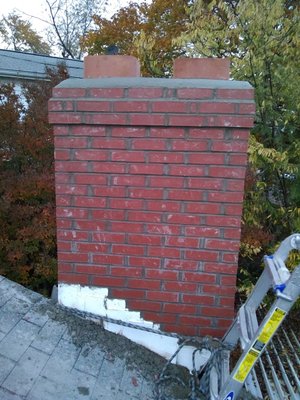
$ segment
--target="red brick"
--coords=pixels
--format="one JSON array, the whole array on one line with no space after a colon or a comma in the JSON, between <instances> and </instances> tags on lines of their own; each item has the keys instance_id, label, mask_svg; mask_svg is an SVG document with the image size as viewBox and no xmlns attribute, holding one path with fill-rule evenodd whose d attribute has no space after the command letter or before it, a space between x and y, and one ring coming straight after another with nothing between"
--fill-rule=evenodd
<instances>
[{"instance_id":1,"label":"red brick","mask_svg":"<svg viewBox=\"0 0 300 400\"><path fill-rule=\"evenodd\" d=\"M150 103L143 101L131 101L125 100L127 101L118 101L113 103L114 111L117 112L138 112L136 113L143 112L147 112L148 110L148 104Z\"/></svg>"},{"instance_id":2,"label":"red brick","mask_svg":"<svg viewBox=\"0 0 300 400\"><path fill-rule=\"evenodd\" d=\"M173 224L171 223L180 224L195 225L199 225L200 223L200 216L196 215L184 214L171 214L167 215L167 222Z\"/></svg>"},{"instance_id":3,"label":"red brick","mask_svg":"<svg viewBox=\"0 0 300 400\"><path fill-rule=\"evenodd\" d=\"M217 326L223 329L227 329L226 330L230 327L232 323L232 319L217 319Z\"/></svg>"},{"instance_id":4,"label":"red brick","mask_svg":"<svg viewBox=\"0 0 300 400\"><path fill-rule=\"evenodd\" d=\"M247 142L241 141L240 142L236 141L235 142L231 141L224 142L222 141L213 141L212 144L212 148L211 146L212 151L231 152L235 152L246 153L248 148L248 146Z\"/></svg>"},{"instance_id":5,"label":"red brick","mask_svg":"<svg viewBox=\"0 0 300 400\"><path fill-rule=\"evenodd\" d=\"M248 99L252 100L254 96L254 90L252 89L217 89L217 96L218 98L227 99Z\"/></svg>"},{"instance_id":6,"label":"red brick","mask_svg":"<svg viewBox=\"0 0 300 400\"><path fill-rule=\"evenodd\" d=\"M97 255L93 255L93 262L99 264L106 264L110 266L113 265L124 265L124 257L120 255L116 255L106 254L99 255L95 254Z\"/></svg>"},{"instance_id":7,"label":"red brick","mask_svg":"<svg viewBox=\"0 0 300 400\"><path fill-rule=\"evenodd\" d=\"M193 154L189 154L188 158L189 162L189 163L196 164L215 165L224 165L225 163L225 154L217 154L195 153Z\"/></svg>"},{"instance_id":8,"label":"red brick","mask_svg":"<svg viewBox=\"0 0 300 400\"><path fill-rule=\"evenodd\" d=\"M141 257L129 257L128 260L129 265L134 266L140 267L142 268L146 267L153 268L157 268L159 267L161 263L161 259L157 258Z\"/></svg>"},{"instance_id":9,"label":"red brick","mask_svg":"<svg viewBox=\"0 0 300 400\"><path fill-rule=\"evenodd\" d=\"M48 119L50 124L80 124L82 121L82 115L78 113L70 113L60 112L62 113L56 112L51 112L50 114L49 112L49 117Z\"/></svg>"},{"instance_id":10,"label":"red brick","mask_svg":"<svg viewBox=\"0 0 300 400\"><path fill-rule=\"evenodd\" d=\"M156 323L175 323L177 320L177 316L173 314L166 314L168 313L159 314L152 312L144 312L143 314L143 318L149 321L152 321Z\"/></svg>"},{"instance_id":11,"label":"red brick","mask_svg":"<svg viewBox=\"0 0 300 400\"><path fill-rule=\"evenodd\" d=\"M186 282L169 282L167 281L163 283L164 289L167 291L183 293L186 292L195 292L197 288L197 284L196 283Z\"/></svg>"},{"instance_id":12,"label":"red brick","mask_svg":"<svg viewBox=\"0 0 300 400\"><path fill-rule=\"evenodd\" d=\"M162 187L164 188L175 187L179 188L184 186L184 178L178 177L169 177L165 176L167 177L153 177L149 179L149 183L151 187Z\"/></svg>"},{"instance_id":13,"label":"red brick","mask_svg":"<svg viewBox=\"0 0 300 400\"><path fill-rule=\"evenodd\" d=\"M163 305L163 311L168 313L183 314L196 314L197 308L197 306L193 305L187 305L170 303L169 305L168 303Z\"/></svg>"},{"instance_id":14,"label":"red brick","mask_svg":"<svg viewBox=\"0 0 300 400\"><path fill-rule=\"evenodd\" d=\"M104 276L93 276L92 279L92 284L97 286L104 287L122 287L126 285L126 282L124 277L114 277L108 276L110 277Z\"/></svg>"},{"instance_id":15,"label":"red brick","mask_svg":"<svg viewBox=\"0 0 300 400\"><path fill-rule=\"evenodd\" d=\"M192 139L192 138L197 139L206 139L219 140L224 139L225 135L224 129L210 128L204 129L206 128L193 128L189 129L189 138Z\"/></svg>"},{"instance_id":16,"label":"red brick","mask_svg":"<svg viewBox=\"0 0 300 400\"><path fill-rule=\"evenodd\" d=\"M89 240L89 232L85 232L76 230L62 230L58 229L57 236L58 239L68 240L75 241L85 241Z\"/></svg>"},{"instance_id":17,"label":"red brick","mask_svg":"<svg viewBox=\"0 0 300 400\"><path fill-rule=\"evenodd\" d=\"M204 267L203 268L205 272L210 273L214 273L219 274L223 273L227 274L231 274L235 275L237 271L237 265L235 265L229 264L229 265L222 263L204 263Z\"/></svg>"},{"instance_id":18,"label":"red brick","mask_svg":"<svg viewBox=\"0 0 300 400\"><path fill-rule=\"evenodd\" d=\"M219 202L224 203L222 202L231 203L242 203L243 201L243 192L211 192L209 193L208 194L208 201L213 202Z\"/></svg>"},{"instance_id":19,"label":"red brick","mask_svg":"<svg viewBox=\"0 0 300 400\"><path fill-rule=\"evenodd\" d=\"M132 310L138 310L142 311L145 310L158 312L161 311L162 305L162 303L160 302L156 302L150 301L152 302L140 300L129 300L126 302L129 309ZM132 281L133 280L129 279L128 282Z\"/></svg>"},{"instance_id":20,"label":"red brick","mask_svg":"<svg viewBox=\"0 0 300 400\"><path fill-rule=\"evenodd\" d=\"M55 137L54 141L56 149L59 148L68 148L66 149L75 148L86 148L87 146L87 138L83 138L59 137Z\"/></svg>"},{"instance_id":21,"label":"red brick","mask_svg":"<svg viewBox=\"0 0 300 400\"><path fill-rule=\"evenodd\" d=\"M169 167L169 173L170 175L189 176L187 177L194 176L201 176L205 175L205 167L200 166L192 166L176 165L172 165L170 166Z\"/></svg>"},{"instance_id":22,"label":"red brick","mask_svg":"<svg viewBox=\"0 0 300 400\"><path fill-rule=\"evenodd\" d=\"M64 273L58 272L58 282L66 282L64 283L87 285L88 283L88 275L82 274L76 274Z\"/></svg>"},{"instance_id":23,"label":"red brick","mask_svg":"<svg viewBox=\"0 0 300 400\"><path fill-rule=\"evenodd\" d=\"M88 262L88 254L73 253L69 253L59 252L58 255L58 259L60 263L62 261L86 263Z\"/></svg>"},{"instance_id":24,"label":"red brick","mask_svg":"<svg viewBox=\"0 0 300 400\"><path fill-rule=\"evenodd\" d=\"M244 190L244 180L240 179L235 179L231 180L227 179L226 182L225 188L226 191L230 191L243 192Z\"/></svg>"},{"instance_id":25,"label":"red brick","mask_svg":"<svg viewBox=\"0 0 300 400\"><path fill-rule=\"evenodd\" d=\"M209 178L188 178L187 183L187 187L193 189L201 189L218 190L222 190L224 185L224 181L223 179Z\"/></svg>"},{"instance_id":26,"label":"red brick","mask_svg":"<svg viewBox=\"0 0 300 400\"><path fill-rule=\"evenodd\" d=\"M230 215L232 215L241 216L243 208L243 204L237 205L239 204L230 204L225 206L225 214ZM236 226L238 226L237 224Z\"/></svg>"},{"instance_id":27,"label":"red brick","mask_svg":"<svg viewBox=\"0 0 300 400\"><path fill-rule=\"evenodd\" d=\"M93 210L91 211L91 215L92 221L105 220L121 220L121 221L125 219L125 210L113 210L109 209L105 208L107 209L97 210Z\"/></svg>"},{"instance_id":28,"label":"red brick","mask_svg":"<svg viewBox=\"0 0 300 400\"><path fill-rule=\"evenodd\" d=\"M212 284L216 283L216 275L214 274L207 274L200 272L185 272L184 275L184 281L193 282L208 283L212 283Z\"/></svg>"},{"instance_id":29,"label":"red brick","mask_svg":"<svg viewBox=\"0 0 300 400\"><path fill-rule=\"evenodd\" d=\"M169 280L167 281L173 280L177 281L178 280L179 272L177 271L173 271L158 269L148 269L146 270L145 271L145 278L153 280L151 279L157 280L155 279L162 280Z\"/></svg>"},{"instance_id":30,"label":"red brick","mask_svg":"<svg viewBox=\"0 0 300 400\"><path fill-rule=\"evenodd\" d=\"M160 213L152 213L141 211L133 211L128 213L127 221L136 221L153 222L153 223L157 222L161 222L162 216Z\"/></svg>"},{"instance_id":31,"label":"red brick","mask_svg":"<svg viewBox=\"0 0 300 400\"><path fill-rule=\"evenodd\" d=\"M172 150L177 151L193 151L197 152L202 151L207 151L208 149L208 142L203 140L204 141L186 140L174 140L171 142Z\"/></svg>"},{"instance_id":32,"label":"red brick","mask_svg":"<svg viewBox=\"0 0 300 400\"><path fill-rule=\"evenodd\" d=\"M83 220L77 220L75 221L76 229L82 230L93 231L97 231L105 229L105 222L103 221L84 220Z\"/></svg>"},{"instance_id":33,"label":"red brick","mask_svg":"<svg viewBox=\"0 0 300 400\"><path fill-rule=\"evenodd\" d=\"M181 206L180 202L170 201L149 200L148 200L146 204L146 209L152 211L162 211L175 212L179 212L181 208Z\"/></svg>"},{"instance_id":34,"label":"red brick","mask_svg":"<svg viewBox=\"0 0 300 400\"><path fill-rule=\"evenodd\" d=\"M84 209L72 208L67 207L61 208L62 207L57 207L56 210L56 216L58 217L69 218L78 219L87 218L88 216L88 210Z\"/></svg>"},{"instance_id":35,"label":"red brick","mask_svg":"<svg viewBox=\"0 0 300 400\"><path fill-rule=\"evenodd\" d=\"M88 124L93 124L98 125L96 124L105 125L125 125L127 121L126 114L122 114L110 113L112 114L97 113L91 114L85 113L85 123Z\"/></svg>"},{"instance_id":36,"label":"red brick","mask_svg":"<svg viewBox=\"0 0 300 400\"><path fill-rule=\"evenodd\" d=\"M150 126L161 126L165 125L165 115L159 114L130 114L129 119L129 124L133 125Z\"/></svg>"},{"instance_id":37,"label":"red brick","mask_svg":"<svg viewBox=\"0 0 300 400\"><path fill-rule=\"evenodd\" d=\"M230 297L221 297L220 300L220 306L229 307L233 309L234 309L235 298L232 296Z\"/></svg>"},{"instance_id":38,"label":"red brick","mask_svg":"<svg viewBox=\"0 0 300 400\"><path fill-rule=\"evenodd\" d=\"M70 127L68 126L63 125L59 126L60 125L57 125L53 126L53 132L55 137L61 135L68 135L69 133ZM73 125L72 128L74 127Z\"/></svg>"},{"instance_id":39,"label":"red brick","mask_svg":"<svg viewBox=\"0 0 300 400\"><path fill-rule=\"evenodd\" d=\"M90 161L88 160L97 161L103 161L108 159L108 154L110 154L106 151L100 150L92 150L88 149L88 150L81 149L74 152L74 159L77 160L85 160Z\"/></svg>"},{"instance_id":40,"label":"red brick","mask_svg":"<svg viewBox=\"0 0 300 400\"><path fill-rule=\"evenodd\" d=\"M108 269L106 266L94 265L75 265L75 272L80 273L94 275L106 275L108 271Z\"/></svg>"},{"instance_id":41,"label":"red brick","mask_svg":"<svg viewBox=\"0 0 300 400\"><path fill-rule=\"evenodd\" d=\"M143 235L128 235L128 243L131 244L142 244L155 246L159 246L162 244L162 240L160 236L152 236L141 234Z\"/></svg>"},{"instance_id":42,"label":"red brick","mask_svg":"<svg viewBox=\"0 0 300 400\"><path fill-rule=\"evenodd\" d=\"M167 163L165 164L173 163L175 164L184 162L184 153L180 153L176 152L177 153L170 153L159 152L155 153L149 153L148 158L149 158L149 162L158 163Z\"/></svg>"},{"instance_id":43,"label":"red brick","mask_svg":"<svg viewBox=\"0 0 300 400\"><path fill-rule=\"evenodd\" d=\"M125 235L124 233L120 233L102 232L98 232L96 233L92 233L92 240L96 242L115 243L124 243L125 241Z\"/></svg>"},{"instance_id":44,"label":"red brick","mask_svg":"<svg viewBox=\"0 0 300 400\"><path fill-rule=\"evenodd\" d=\"M197 248L199 244L199 240L198 238L184 237L183 236L179 237L171 236L167 236L165 239L165 246L182 247L186 247Z\"/></svg>"},{"instance_id":45,"label":"red brick","mask_svg":"<svg viewBox=\"0 0 300 400\"><path fill-rule=\"evenodd\" d=\"M204 102L200 103L200 113L222 114L231 114L235 113L235 104L230 102L231 103L223 102Z\"/></svg>"},{"instance_id":46,"label":"red brick","mask_svg":"<svg viewBox=\"0 0 300 400\"><path fill-rule=\"evenodd\" d=\"M60 262L59 268L59 272L62 273L69 273L73 272L73 264L61 263Z\"/></svg>"},{"instance_id":47,"label":"red brick","mask_svg":"<svg viewBox=\"0 0 300 400\"><path fill-rule=\"evenodd\" d=\"M126 244L122 245L117 245L113 244L112 249L113 254L122 254L127 255L140 256L145 255L145 250L144 246L134 246Z\"/></svg>"},{"instance_id":48,"label":"red brick","mask_svg":"<svg viewBox=\"0 0 300 400\"><path fill-rule=\"evenodd\" d=\"M177 270L182 270L186 271L191 270L197 270L198 268L198 263L197 261L183 260L179 260L165 259L164 262L164 268L174 270L179 269Z\"/></svg>"},{"instance_id":49,"label":"red brick","mask_svg":"<svg viewBox=\"0 0 300 400\"><path fill-rule=\"evenodd\" d=\"M216 239L206 239L205 243L205 247L208 249L226 250L229 251L239 251L239 241L226 240Z\"/></svg>"},{"instance_id":50,"label":"red brick","mask_svg":"<svg viewBox=\"0 0 300 400\"><path fill-rule=\"evenodd\" d=\"M229 156L229 165L240 165L245 166L247 163L248 159L248 155L246 154L240 154L242 155L237 154L233 154Z\"/></svg>"},{"instance_id":51,"label":"red brick","mask_svg":"<svg viewBox=\"0 0 300 400\"><path fill-rule=\"evenodd\" d=\"M177 115L173 114L169 115L169 125L172 126L182 126L189 127L204 126L205 124L205 119L203 116L195 115Z\"/></svg>"},{"instance_id":52,"label":"red brick","mask_svg":"<svg viewBox=\"0 0 300 400\"><path fill-rule=\"evenodd\" d=\"M71 180L71 175L67 173L56 173L55 178L55 182L56 184L60 183L65 184L69 183Z\"/></svg>"},{"instance_id":53,"label":"red brick","mask_svg":"<svg viewBox=\"0 0 300 400\"><path fill-rule=\"evenodd\" d=\"M148 164L150 165L142 164L133 164L129 166L129 173L135 174L150 175L163 175L164 173L164 166L160 164Z\"/></svg>"},{"instance_id":54,"label":"red brick","mask_svg":"<svg viewBox=\"0 0 300 400\"><path fill-rule=\"evenodd\" d=\"M188 106L187 108L188 103L180 101L163 101L165 100L158 102L152 102L152 112L156 112L161 113L159 112L166 113L187 113L188 111Z\"/></svg>"},{"instance_id":55,"label":"red brick","mask_svg":"<svg viewBox=\"0 0 300 400\"><path fill-rule=\"evenodd\" d=\"M128 93L128 97L131 98L138 98L143 99L154 98L158 98L162 97L163 93L163 89L162 88L158 88L147 87L143 88L129 88Z\"/></svg>"},{"instance_id":56,"label":"red brick","mask_svg":"<svg viewBox=\"0 0 300 400\"><path fill-rule=\"evenodd\" d=\"M220 229L216 228L206 227L193 226L189 227L185 227L185 234L190 236L207 237L219 237L220 235Z\"/></svg>"},{"instance_id":57,"label":"red brick","mask_svg":"<svg viewBox=\"0 0 300 400\"><path fill-rule=\"evenodd\" d=\"M224 229L224 238L229 239L237 239L239 242L241 234L241 230L239 229Z\"/></svg>"},{"instance_id":58,"label":"red brick","mask_svg":"<svg viewBox=\"0 0 300 400\"><path fill-rule=\"evenodd\" d=\"M203 295L199 295L183 294L182 297L182 302L185 303L199 305L214 305L215 303L215 297L211 296Z\"/></svg>"},{"instance_id":59,"label":"red brick","mask_svg":"<svg viewBox=\"0 0 300 400\"><path fill-rule=\"evenodd\" d=\"M149 233L155 234L172 235L179 235L180 233L180 226L177 226L165 224L147 224L146 228L146 232Z\"/></svg>"},{"instance_id":60,"label":"red brick","mask_svg":"<svg viewBox=\"0 0 300 400\"><path fill-rule=\"evenodd\" d=\"M218 259L218 252L214 251L200 250L185 250L185 257L188 259L203 261L217 261Z\"/></svg>"},{"instance_id":61,"label":"red brick","mask_svg":"<svg viewBox=\"0 0 300 400\"><path fill-rule=\"evenodd\" d=\"M163 328L164 331L169 332L176 332L177 334L181 334L187 336L197 336L197 334L198 328L193 325L194 326L182 326L184 325L179 326L178 324L163 324L162 328Z\"/></svg>"},{"instance_id":62,"label":"red brick","mask_svg":"<svg viewBox=\"0 0 300 400\"><path fill-rule=\"evenodd\" d=\"M75 183L81 185L102 185L106 184L107 178L104 176L97 174L75 174L74 177Z\"/></svg>"},{"instance_id":63,"label":"red brick","mask_svg":"<svg viewBox=\"0 0 300 400\"><path fill-rule=\"evenodd\" d=\"M185 207L185 211L190 213L209 214L219 214L220 212L220 206L219 204L203 203L186 203ZM209 199L208 199L209 201L211 200Z\"/></svg>"},{"instance_id":64,"label":"red brick","mask_svg":"<svg viewBox=\"0 0 300 400\"><path fill-rule=\"evenodd\" d=\"M55 171L58 172L87 172L88 168L88 164L87 162L79 161L56 161L55 164Z\"/></svg>"},{"instance_id":65,"label":"red brick","mask_svg":"<svg viewBox=\"0 0 300 400\"><path fill-rule=\"evenodd\" d=\"M146 153L134 151L136 152L126 151L112 151L111 154L111 160L114 161L138 162L145 162L145 154Z\"/></svg>"},{"instance_id":66,"label":"red brick","mask_svg":"<svg viewBox=\"0 0 300 400\"><path fill-rule=\"evenodd\" d=\"M180 249L176 248L173 248L159 247L152 246L148 248L148 254L151 258L151 256L158 257L177 258L181 257L180 256Z\"/></svg>"},{"instance_id":67,"label":"red brick","mask_svg":"<svg viewBox=\"0 0 300 400\"><path fill-rule=\"evenodd\" d=\"M89 90L89 93L91 97L102 98L112 99L113 98L122 98L124 95L124 89L122 88L93 88Z\"/></svg>"},{"instance_id":68,"label":"red brick","mask_svg":"<svg viewBox=\"0 0 300 400\"><path fill-rule=\"evenodd\" d=\"M212 319L210 318L205 318L197 316L191 316L181 315L183 316L179 316L179 323L183 325L194 325L204 327L210 327L212 324Z\"/></svg>"},{"instance_id":69,"label":"red brick","mask_svg":"<svg viewBox=\"0 0 300 400\"><path fill-rule=\"evenodd\" d=\"M201 201L203 197L203 193L199 191L193 190L188 190L184 189L180 190L173 189L169 189L168 192L168 199L178 200L195 201ZM167 179L169 178L164 178Z\"/></svg>"},{"instance_id":70,"label":"red brick","mask_svg":"<svg viewBox=\"0 0 300 400\"><path fill-rule=\"evenodd\" d=\"M56 206L71 206L71 204L72 196L68 195L60 195L56 194Z\"/></svg>"},{"instance_id":71,"label":"red brick","mask_svg":"<svg viewBox=\"0 0 300 400\"><path fill-rule=\"evenodd\" d=\"M70 129L72 135L77 136L85 136L92 137L105 136L106 134L106 127L100 126L87 126L82 125L78 126L71 126Z\"/></svg>"},{"instance_id":72,"label":"red brick","mask_svg":"<svg viewBox=\"0 0 300 400\"><path fill-rule=\"evenodd\" d=\"M227 276L221 276L221 285L226 285L235 286L236 284L236 276L234 275L231 275Z\"/></svg>"},{"instance_id":73,"label":"red brick","mask_svg":"<svg viewBox=\"0 0 300 400\"><path fill-rule=\"evenodd\" d=\"M135 150L166 150L166 147L167 143L165 140L155 139L150 139L146 138L148 139L133 139L131 144L131 148Z\"/></svg>"},{"instance_id":74,"label":"red brick","mask_svg":"<svg viewBox=\"0 0 300 400\"><path fill-rule=\"evenodd\" d=\"M110 199L109 204L111 208L118 209L135 209L135 210L144 208L144 200L136 199L120 199L114 198L116 199Z\"/></svg>"},{"instance_id":75,"label":"red brick","mask_svg":"<svg viewBox=\"0 0 300 400\"><path fill-rule=\"evenodd\" d=\"M256 110L255 103L240 103L239 106L239 113L242 114L252 114L254 115Z\"/></svg>"},{"instance_id":76,"label":"red brick","mask_svg":"<svg viewBox=\"0 0 300 400\"><path fill-rule=\"evenodd\" d=\"M112 232L128 232L139 233L143 232L143 225L138 223L125 222L121 222L111 221L110 223Z\"/></svg>"},{"instance_id":77,"label":"red brick","mask_svg":"<svg viewBox=\"0 0 300 400\"><path fill-rule=\"evenodd\" d=\"M143 176L133 176L127 175L129 176L122 175L120 176L116 176L112 177L111 185L112 184L113 185L130 186L128 187L135 186L145 186L146 178Z\"/></svg>"},{"instance_id":78,"label":"red brick","mask_svg":"<svg viewBox=\"0 0 300 400\"><path fill-rule=\"evenodd\" d=\"M48 103L48 112L59 111L63 111L63 101L58 101L52 100L50 99Z\"/></svg>"},{"instance_id":79,"label":"red brick","mask_svg":"<svg viewBox=\"0 0 300 400\"><path fill-rule=\"evenodd\" d=\"M114 137L124 137L128 138L135 137L144 137L145 135L145 128L143 127L133 127L127 126L125 127L112 127L111 130L111 135Z\"/></svg>"},{"instance_id":80,"label":"red brick","mask_svg":"<svg viewBox=\"0 0 300 400\"><path fill-rule=\"evenodd\" d=\"M125 188L123 187L114 187L100 186L96 186L98 187L94 187L93 190L94 196L107 197L124 197L125 195Z\"/></svg>"},{"instance_id":81,"label":"red brick","mask_svg":"<svg viewBox=\"0 0 300 400\"><path fill-rule=\"evenodd\" d=\"M181 88L177 89L177 95L179 99L207 99L212 98L213 94L213 93L212 89L196 88Z\"/></svg>"},{"instance_id":82,"label":"red brick","mask_svg":"<svg viewBox=\"0 0 300 400\"><path fill-rule=\"evenodd\" d=\"M142 273L142 270L139 268L135 268L129 267L131 268L121 267L111 267L111 275L114 276L134 277L141 277Z\"/></svg>"},{"instance_id":83,"label":"red brick","mask_svg":"<svg viewBox=\"0 0 300 400\"><path fill-rule=\"evenodd\" d=\"M92 164L92 168L93 172L97 173L107 173L112 174L117 173L125 173L126 171L126 164L117 163L113 162L112 163L106 162L105 163L101 162L93 162Z\"/></svg>"},{"instance_id":84,"label":"red brick","mask_svg":"<svg viewBox=\"0 0 300 400\"><path fill-rule=\"evenodd\" d=\"M240 179L244 179L245 173L245 168L243 167L228 167L214 166L209 168L209 175L213 177L233 178Z\"/></svg>"},{"instance_id":85,"label":"red brick","mask_svg":"<svg viewBox=\"0 0 300 400\"><path fill-rule=\"evenodd\" d=\"M228 309L224 307L220 308L214 307L201 307L201 314L208 316L215 317L233 317L234 315L234 311L232 308Z\"/></svg>"},{"instance_id":86,"label":"red brick","mask_svg":"<svg viewBox=\"0 0 300 400\"><path fill-rule=\"evenodd\" d=\"M71 229L72 225L72 221L71 220L67 220L59 218L57 218L56 225L57 225L57 229Z\"/></svg>"},{"instance_id":87,"label":"red brick","mask_svg":"<svg viewBox=\"0 0 300 400\"><path fill-rule=\"evenodd\" d=\"M150 127L149 133L150 137L154 137L173 138L171 139L178 138L184 138L185 136L185 132L183 128L171 127L167 128L159 127L160 128L153 127L155 128Z\"/></svg>"},{"instance_id":88,"label":"red brick","mask_svg":"<svg viewBox=\"0 0 300 400\"><path fill-rule=\"evenodd\" d=\"M58 240L57 243L57 251L60 252L70 252L71 250L71 243L69 242L65 242Z\"/></svg>"},{"instance_id":89,"label":"red brick","mask_svg":"<svg viewBox=\"0 0 300 400\"><path fill-rule=\"evenodd\" d=\"M213 285L215 286L209 285L203 285L202 287L203 293L209 293L217 295L234 295L236 291L236 287L234 286L219 286Z\"/></svg>"},{"instance_id":90,"label":"red brick","mask_svg":"<svg viewBox=\"0 0 300 400\"><path fill-rule=\"evenodd\" d=\"M217 338L221 338L224 334L224 329L212 328L202 328L200 327L199 333L198 335L203 337L205 336L209 336Z\"/></svg>"},{"instance_id":91,"label":"red brick","mask_svg":"<svg viewBox=\"0 0 300 400\"><path fill-rule=\"evenodd\" d=\"M57 87L53 89L53 97L58 98L74 98L85 97L86 91L84 88L59 88Z\"/></svg>"},{"instance_id":92,"label":"red brick","mask_svg":"<svg viewBox=\"0 0 300 400\"><path fill-rule=\"evenodd\" d=\"M179 298L179 294L178 293L164 292L147 291L146 294L146 299L152 301L150 300L159 301L174 302L178 302Z\"/></svg>"},{"instance_id":93,"label":"red brick","mask_svg":"<svg viewBox=\"0 0 300 400\"><path fill-rule=\"evenodd\" d=\"M95 243L77 243L77 251L81 253L100 253L107 252L108 250L108 246L107 244Z\"/></svg>"},{"instance_id":94,"label":"red brick","mask_svg":"<svg viewBox=\"0 0 300 400\"><path fill-rule=\"evenodd\" d=\"M231 130L231 139L238 140L243 140L247 141L249 139L249 135L250 133L249 129L233 129L235 130Z\"/></svg>"},{"instance_id":95,"label":"red brick","mask_svg":"<svg viewBox=\"0 0 300 400\"><path fill-rule=\"evenodd\" d=\"M102 208L106 206L106 200L105 198L101 198L82 196L75 196L74 199L74 206L81 207L94 208L98 208L98 207Z\"/></svg>"},{"instance_id":96,"label":"red brick","mask_svg":"<svg viewBox=\"0 0 300 400\"><path fill-rule=\"evenodd\" d=\"M128 289L124 288L122 289L111 289L111 296L112 298L129 299L144 299L145 297L145 292L144 290L132 289Z\"/></svg>"},{"instance_id":97,"label":"red brick","mask_svg":"<svg viewBox=\"0 0 300 400\"><path fill-rule=\"evenodd\" d=\"M163 194L164 190L162 189L148 189L136 188L132 188L134 189L129 189L129 197L132 198L152 199L159 199L163 198Z\"/></svg>"},{"instance_id":98,"label":"red brick","mask_svg":"<svg viewBox=\"0 0 300 400\"><path fill-rule=\"evenodd\" d=\"M77 111L103 112L107 112L111 110L111 102L107 101L98 101L86 100L84 101L77 101Z\"/></svg>"},{"instance_id":99,"label":"red brick","mask_svg":"<svg viewBox=\"0 0 300 400\"><path fill-rule=\"evenodd\" d=\"M101 138L94 138L92 144L93 142L92 146L93 148L110 149L125 149L126 145L126 143L124 139L119 139L105 138L99 137Z\"/></svg>"},{"instance_id":100,"label":"red brick","mask_svg":"<svg viewBox=\"0 0 300 400\"><path fill-rule=\"evenodd\" d=\"M70 160L71 158L71 154L70 150L64 150L56 149L54 155L55 159L58 160Z\"/></svg>"},{"instance_id":101,"label":"red brick","mask_svg":"<svg viewBox=\"0 0 300 400\"><path fill-rule=\"evenodd\" d=\"M127 284L128 288L146 289L149 290L160 290L161 286L161 282L159 280L155 280L135 279L128 279L128 283ZM161 308L156 306L154 311ZM143 307L143 309L147 309L148 308Z\"/></svg>"},{"instance_id":102,"label":"red brick","mask_svg":"<svg viewBox=\"0 0 300 400\"><path fill-rule=\"evenodd\" d=\"M203 125L210 126L217 126L236 127L245 127L250 128L254 125L254 121L253 117L238 116L228 115L220 115L218 116L206 116L205 118L205 122L203 122Z\"/></svg>"},{"instance_id":103,"label":"red brick","mask_svg":"<svg viewBox=\"0 0 300 400\"><path fill-rule=\"evenodd\" d=\"M235 227L239 228L241 224L241 222L240 218L227 216L206 216L206 224L211 226L226 227Z\"/></svg>"}]
</instances>

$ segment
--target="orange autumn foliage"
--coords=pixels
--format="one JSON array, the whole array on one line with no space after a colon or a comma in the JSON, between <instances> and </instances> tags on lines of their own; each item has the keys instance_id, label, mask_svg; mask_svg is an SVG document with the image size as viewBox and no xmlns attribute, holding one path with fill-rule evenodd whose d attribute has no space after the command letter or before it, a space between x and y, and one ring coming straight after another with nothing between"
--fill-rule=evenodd
<instances>
[{"instance_id":1,"label":"orange autumn foliage","mask_svg":"<svg viewBox=\"0 0 300 400\"><path fill-rule=\"evenodd\" d=\"M23 86L21 95L16 93L14 86L9 84L0 86L0 274L45 294L49 294L52 286L56 281L57 270L56 261L56 238L55 215L53 136L52 129L48 123L47 102L51 95L52 87L68 76L65 68L62 64L57 71L48 70L48 81L29 84Z\"/></svg>"}]
</instances>

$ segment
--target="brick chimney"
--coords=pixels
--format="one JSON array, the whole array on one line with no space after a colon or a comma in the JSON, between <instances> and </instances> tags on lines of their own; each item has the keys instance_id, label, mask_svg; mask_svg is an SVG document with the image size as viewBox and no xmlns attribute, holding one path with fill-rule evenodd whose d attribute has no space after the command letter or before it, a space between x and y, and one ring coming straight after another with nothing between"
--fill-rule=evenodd
<instances>
[{"instance_id":1,"label":"brick chimney","mask_svg":"<svg viewBox=\"0 0 300 400\"><path fill-rule=\"evenodd\" d=\"M253 89L248 83L229 80L229 61L217 59L175 59L173 79L139 77L139 64L132 56L89 56L85 61L85 79L68 79L57 86L49 103L49 118L54 127L58 250L59 301L64 305L170 332L188 335L221 337L231 323L234 313L234 300L247 153L247 142L254 115ZM159 352L148 334L106 323L107 328L124 334L164 355L168 355L168 345L162 340Z\"/></svg>"}]
</instances>

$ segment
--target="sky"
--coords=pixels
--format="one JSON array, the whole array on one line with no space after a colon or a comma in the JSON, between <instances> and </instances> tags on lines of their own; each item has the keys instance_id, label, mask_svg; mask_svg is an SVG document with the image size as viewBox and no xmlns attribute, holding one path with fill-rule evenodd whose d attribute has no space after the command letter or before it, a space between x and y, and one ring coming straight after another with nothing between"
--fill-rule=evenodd
<instances>
[{"instance_id":1,"label":"sky","mask_svg":"<svg viewBox=\"0 0 300 400\"><path fill-rule=\"evenodd\" d=\"M47 6L45 0L0 0L0 16L7 15L15 10L23 19L30 20L34 29L40 33L48 25L37 19L46 19L46 10ZM116 10L120 8L129 4L130 0L109 0L110 5L107 9L107 16L113 15ZM30 15L37 18L31 18ZM141 0L136 1L140 2Z\"/></svg>"}]
</instances>

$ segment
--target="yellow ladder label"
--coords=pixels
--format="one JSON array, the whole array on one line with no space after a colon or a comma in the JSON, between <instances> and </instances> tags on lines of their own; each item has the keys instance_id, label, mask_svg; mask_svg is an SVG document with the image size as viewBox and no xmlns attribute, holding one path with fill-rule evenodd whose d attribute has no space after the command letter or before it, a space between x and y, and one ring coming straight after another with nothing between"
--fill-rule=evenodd
<instances>
[{"instance_id":1,"label":"yellow ladder label","mask_svg":"<svg viewBox=\"0 0 300 400\"><path fill-rule=\"evenodd\" d=\"M238 369L233 378L238 381L242 383L244 382L248 375L251 369L258 358L260 354L260 353L252 348L246 353L246 354Z\"/></svg>"},{"instance_id":2,"label":"yellow ladder label","mask_svg":"<svg viewBox=\"0 0 300 400\"><path fill-rule=\"evenodd\" d=\"M258 338L259 341L265 344L267 344L270 339L274 333L275 333L286 314L286 312L280 308L276 308L270 317L265 324Z\"/></svg>"}]
</instances>

